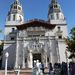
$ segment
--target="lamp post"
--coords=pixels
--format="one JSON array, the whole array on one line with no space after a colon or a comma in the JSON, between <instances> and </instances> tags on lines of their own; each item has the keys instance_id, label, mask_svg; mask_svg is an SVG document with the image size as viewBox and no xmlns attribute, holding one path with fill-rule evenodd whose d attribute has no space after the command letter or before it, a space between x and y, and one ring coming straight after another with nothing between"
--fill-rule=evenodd
<instances>
[{"instance_id":1,"label":"lamp post","mask_svg":"<svg viewBox=\"0 0 75 75\"><path fill-rule=\"evenodd\" d=\"M7 75L7 67L8 59L9 53L7 51L5 54L6 59L5 62L5 75Z\"/></svg>"}]
</instances>

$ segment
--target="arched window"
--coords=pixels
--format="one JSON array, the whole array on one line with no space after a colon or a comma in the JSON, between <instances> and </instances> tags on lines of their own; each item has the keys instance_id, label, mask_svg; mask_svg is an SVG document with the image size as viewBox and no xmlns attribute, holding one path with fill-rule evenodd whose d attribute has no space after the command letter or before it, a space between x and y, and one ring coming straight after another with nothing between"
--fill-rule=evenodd
<instances>
[{"instance_id":1,"label":"arched window","mask_svg":"<svg viewBox=\"0 0 75 75\"><path fill-rule=\"evenodd\" d=\"M61 35L57 37L60 39L62 39L62 35Z\"/></svg>"},{"instance_id":2,"label":"arched window","mask_svg":"<svg viewBox=\"0 0 75 75\"><path fill-rule=\"evenodd\" d=\"M61 31L61 29L62 28L58 27L58 31Z\"/></svg>"},{"instance_id":3,"label":"arched window","mask_svg":"<svg viewBox=\"0 0 75 75\"><path fill-rule=\"evenodd\" d=\"M54 5L54 8L58 8L58 6L56 5Z\"/></svg>"},{"instance_id":4,"label":"arched window","mask_svg":"<svg viewBox=\"0 0 75 75\"><path fill-rule=\"evenodd\" d=\"M14 6L14 9L17 9L17 6Z\"/></svg>"},{"instance_id":5,"label":"arched window","mask_svg":"<svg viewBox=\"0 0 75 75\"><path fill-rule=\"evenodd\" d=\"M9 14L8 19L8 21L10 21L10 17L11 18Z\"/></svg>"},{"instance_id":6,"label":"arched window","mask_svg":"<svg viewBox=\"0 0 75 75\"><path fill-rule=\"evenodd\" d=\"M15 40L15 38L13 37L11 37L11 40Z\"/></svg>"},{"instance_id":7,"label":"arched window","mask_svg":"<svg viewBox=\"0 0 75 75\"><path fill-rule=\"evenodd\" d=\"M52 19L54 19L54 15L52 13L51 18Z\"/></svg>"},{"instance_id":8,"label":"arched window","mask_svg":"<svg viewBox=\"0 0 75 75\"><path fill-rule=\"evenodd\" d=\"M59 14L57 12L56 17L58 20L59 18Z\"/></svg>"},{"instance_id":9,"label":"arched window","mask_svg":"<svg viewBox=\"0 0 75 75\"><path fill-rule=\"evenodd\" d=\"M15 28L12 28L12 32L16 31L15 30Z\"/></svg>"},{"instance_id":10,"label":"arched window","mask_svg":"<svg viewBox=\"0 0 75 75\"><path fill-rule=\"evenodd\" d=\"M15 21L15 13L13 16L13 21Z\"/></svg>"},{"instance_id":11,"label":"arched window","mask_svg":"<svg viewBox=\"0 0 75 75\"><path fill-rule=\"evenodd\" d=\"M21 7L18 7L19 10L21 10Z\"/></svg>"},{"instance_id":12,"label":"arched window","mask_svg":"<svg viewBox=\"0 0 75 75\"><path fill-rule=\"evenodd\" d=\"M20 16L19 15L20 21L22 21L22 17Z\"/></svg>"}]
</instances>

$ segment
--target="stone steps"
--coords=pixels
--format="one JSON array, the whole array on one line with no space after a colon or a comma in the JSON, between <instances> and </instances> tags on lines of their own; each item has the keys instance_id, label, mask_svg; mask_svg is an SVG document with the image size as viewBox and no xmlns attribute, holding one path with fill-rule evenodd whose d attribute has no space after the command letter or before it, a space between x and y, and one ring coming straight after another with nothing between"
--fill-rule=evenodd
<instances>
[{"instance_id":1,"label":"stone steps","mask_svg":"<svg viewBox=\"0 0 75 75\"><path fill-rule=\"evenodd\" d=\"M0 70L0 75L4 75L4 70Z\"/></svg>"},{"instance_id":2,"label":"stone steps","mask_svg":"<svg viewBox=\"0 0 75 75\"><path fill-rule=\"evenodd\" d=\"M32 69L28 68L26 69L24 69L20 70L20 75L32 75ZM15 71L13 70L8 70L8 75L15 75ZM0 70L0 75L4 75L4 70ZM49 71L46 67L45 72L45 74L48 74L48 70Z\"/></svg>"},{"instance_id":3,"label":"stone steps","mask_svg":"<svg viewBox=\"0 0 75 75\"><path fill-rule=\"evenodd\" d=\"M32 69L23 69L25 70L20 70L20 75L31 75L32 73ZM15 75L15 71L13 70L8 70L8 75ZM0 75L4 75L4 70L0 70Z\"/></svg>"}]
</instances>

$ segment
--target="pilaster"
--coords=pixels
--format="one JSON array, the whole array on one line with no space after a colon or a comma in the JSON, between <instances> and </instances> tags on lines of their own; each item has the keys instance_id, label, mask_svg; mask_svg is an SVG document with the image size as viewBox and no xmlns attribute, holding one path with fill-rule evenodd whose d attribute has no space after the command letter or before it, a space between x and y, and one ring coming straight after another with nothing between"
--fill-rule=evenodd
<instances>
[{"instance_id":1,"label":"pilaster","mask_svg":"<svg viewBox=\"0 0 75 75\"><path fill-rule=\"evenodd\" d=\"M25 48L24 47L25 41L23 37L23 55L22 66L23 70L25 67Z\"/></svg>"},{"instance_id":2,"label":"pilaster","mask_svg":"<svg viewBox=\"0 0 75 75\"><path fill-rule=\"evenodd\" d=\"M29 51L28 62L28 68L32 68L33 66L33 61L32 50Z\"/></svg>"},{"instance_id":3,"label":"pilaster","mask_svg":"<svg viewBox=\"0 0 75 75\"><path fill-rule=\"evenodd\" d=\"M15 68L18 68L19 67L18 62L18 50L19 46L18 37L18 31L17 33L16 44L16 57L15 64Z\"/></svg>"}]
</instances>

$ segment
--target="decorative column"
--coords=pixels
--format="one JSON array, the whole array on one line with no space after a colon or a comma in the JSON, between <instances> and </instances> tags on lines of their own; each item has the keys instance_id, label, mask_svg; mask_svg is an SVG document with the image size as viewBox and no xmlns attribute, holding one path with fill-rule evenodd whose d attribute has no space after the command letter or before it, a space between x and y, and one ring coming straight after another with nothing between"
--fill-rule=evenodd
<instances>
[{"instance_id":1,"label":"decorative column","mask_svg":"<svg viewBox=\"0 0 75 75\"><path fill-rule=\"evenodd\" d=\"M22 68L25 68L25 53L24 49L25 49L24 45L25 44L25 40L23 38L24 43L23 43L23 59L22 64Z\"/></svg>"},{"instance_id":2,"label":"decorative column","mask_svg":"<svg viewBox=\"0 0 75 75\"><path fill-rule=\"evenodd\" d=\"M7 51L5 54L6 59L5 62L5 75L7 75L7 67L8 59L9 53Z\"/></svg>"},{"instance_id":3,"label":"decorative column","mask_svg":"<svg viewBox=\"0 0 75 75\"><path fill-rule=\"evenodd\" d=\"M52 63L52 53L50 48L50 58L49 62Z\"/></svg>"},{"instance_id":4,"label":"decorative column","mask_svg":"<svg viewBox=\"0 0 75 75\"><path fill-rule=\"evenodd\" d=\"M17 33L16 44L16 59L15 64L15 68L18 68L19 64L18 66L18 50L19 46L18 37L18 31Z\"/></svg>"},{"instance_id":5,"label":"decorative column","mask_svg":"<svg viewBox=\"0 0 75 75\"><path fill-rule=\"evenodd\" d=\"M44 46L44 58L45 62L44 60L45 63L45 67L48 67L47 55L48 50L48 46L47 41L45 41Z\"/></svg>"},{"instance_id":6,"label":"decorative column","mask_svg":"<svg viewBox=\"0 0 75 75\"><path fill-rule=\"evenodd\" d=\"M58 61L56 62L60 63L60 57L58 45L58 41L56 41L56 47L57 55L57 59Z\"/></svg>"},{"instance_id":7,"label":"decorative column","mask_svg":"<svg viewBox=\"0 0 75 75\"><path fill-rule=\"evenodd\" d=\"M30 68L34 67L33 66L33 61L32 50L30 50L29 57L30 60L29 67Z\"/></svg>"},{"instance_id":8,"label":"decorative column","mask_svg":"<svg viewBox=\"0 0 75 75\"><path fill-rule=\"evenodd\" d=\"M49 62L52 63L52 51L50 47L51 45L50 41L51 43L50 39L49 34L48 34L49 46L49 56L50 54Z\"/></svg>"},{"instance_id":9,"label":"decorative column","mask_svg":"<svg viewBox=\"0 0 75 75\"><path fill-rule=\"evenodd\" d=\"M32 54L32 50L29 50L28 56L27 60L28 58L28 68L32 68L33 66L33 59L32 61L33 57Z\"/></svg>"},{"instance_id":10,"label":"decorative column","mask_svg":"<svg viewBox=\"0 0 75 75\"><path fill-rule=\"evenodd\" d=\"M46 54L45 56L46 58L45 57L46 61L45 63L46 63L45 67L48 67L47 56L46 52L45 54Z\"/></svg>"}]
</instances>

